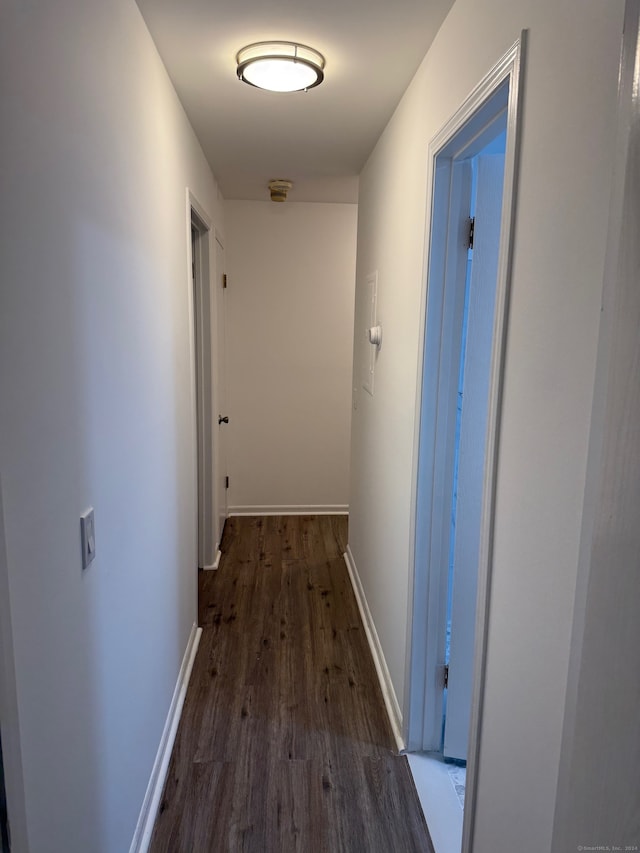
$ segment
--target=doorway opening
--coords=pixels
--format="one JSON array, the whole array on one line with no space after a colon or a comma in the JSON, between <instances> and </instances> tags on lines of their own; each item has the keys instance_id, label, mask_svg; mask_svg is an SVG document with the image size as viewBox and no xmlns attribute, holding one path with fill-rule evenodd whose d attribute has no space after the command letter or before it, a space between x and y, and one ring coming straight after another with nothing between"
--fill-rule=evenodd
<instances>
[{"instance_id":1,"label":"doorway opening","mask_svg":"<svg viewBox=\"0 0 640 853\"><path fill-rule=\"evenodd\" d=\"M227 435L229 420L227 413L226 358L226 306L227 280L224 247L219 235L216 233L215 244L215 319L212 326L215 330L215 343L216 365L214 391L214 416L217 412L217 429L214 447L214 460L215 474L214 497L217 515L217 549L216 561L220 560L220 546L228 513L229 480L227 466Z\"/></svg>"},{"instance_id":2,"label":"doorway opening","mask_svg":"<svg viewBox=\"0 0 640 853\"><path fill-rule=\"evenodd\" d=\"M434 773L449 792L449 806L444 808L430 781L426 816L437 853L471 849L489 596L496 463L515 191L521 38L486 77L429 146L431 218L423 320L423 355L416 441L413 592L405 743L410 752L430 755L440 765ZM409 757L419 792L424 766ZM445 813L451 826L438 828L433 824Z\"/></svg>"},{"instance_id":3,"label":"doorway opening","mask_svg":"<svg viewBox=\"0 0 640 853\"><path fill-rule=\"evenodd\" d=\"M206 215L189 192L188 199L190 266L193 312L193 341L196 427L197 517L198 568L205 570L217 569L221 555L219 549L227 509L226 492L226 465L221 427L228 421L218 415L218 409L222 402L223 371L219 363L223 353L224 318L222 297L212 283L218 284L221 292L223 285L223 249Z\"/></svg>"},{"instance_id":4,"label":"doorway opening","mask_svg":"<svg viewBox=\"0 0 640 853\"><path fill-rule=\"evenodd\" d=\"M469 223L464 282L450 282L465 289L448 295L452 301L462 300L462 317L450 312L450 329L443 330L455 345L453 368L457 373L457 382L453 389L455 399L448 565L442 721L442 753L445 758L466 764L470 715L475 616L488 401L499 246L506 135L506 111L502 111L489 125L480 140L454 157L453 170L460 170L459 178L463 183L459 209L454 214ZM485 136L496 134L488 141ZM484 146L476 152L477 144Z\"/></svg>"}]
</instances>

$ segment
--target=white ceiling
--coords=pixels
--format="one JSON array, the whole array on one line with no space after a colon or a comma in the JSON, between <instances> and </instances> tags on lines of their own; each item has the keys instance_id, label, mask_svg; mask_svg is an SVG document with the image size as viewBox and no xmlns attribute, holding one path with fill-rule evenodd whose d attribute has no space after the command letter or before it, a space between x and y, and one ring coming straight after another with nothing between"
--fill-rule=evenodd
<instances>
[{"instance_id":1,"label":"white ceiling","mask_svg":"<svg viewBox=\"0 0 640 853\"><path fill-rule=\"evenodd\" d=\"M230 0L136 0L226 199L268 199L267 182L275 177L294 181L289 198L294 201L357 201L357 176L452 5L452 0ZM325 81L310 92L282 94L255 89L236 80L235 53L248 43L271 39L298 41L318 49L326 58Z\"/></svg>"}]
</instances>

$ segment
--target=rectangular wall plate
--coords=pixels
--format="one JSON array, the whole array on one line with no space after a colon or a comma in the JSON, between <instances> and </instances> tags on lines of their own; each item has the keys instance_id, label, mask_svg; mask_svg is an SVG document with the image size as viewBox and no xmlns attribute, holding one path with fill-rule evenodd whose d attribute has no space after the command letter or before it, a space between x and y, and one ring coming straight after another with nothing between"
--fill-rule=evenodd
<instances>
[{"instance_id":1,"label":"rectangular wall plate","mask_svg":"<svg viewBox=\"0 0 640 853\"><path fill-rule=\"evenodd\" d=\"M95 530L94 509L90 507L82 513L80 519L82 555L82 566L84 570L88 567L95 557L96 550L95 541Z\"/></svg>"}]
</instances>

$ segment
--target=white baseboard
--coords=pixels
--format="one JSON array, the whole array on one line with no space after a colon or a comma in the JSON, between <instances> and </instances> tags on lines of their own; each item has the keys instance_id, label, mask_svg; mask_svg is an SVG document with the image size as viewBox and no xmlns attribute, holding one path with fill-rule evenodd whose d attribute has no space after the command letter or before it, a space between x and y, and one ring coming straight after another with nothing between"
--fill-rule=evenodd
<instances>
[{"instance_id":1,"label":"white baseboard","mask_svg":"<svg viewBox=\"0 0 640 853\"><path fill-rule=\"evenodd\" d=\"M218 549L216 553L215 562L211 565L207 565L203 566L203 571L209 571L218 570L220 561L222 555L220 550Z\"/></svg>"},{"instance_id":2,"label":"white baseboard","mask_svg":"<svg viewBox=\"0 0 640 853\"><path fill-rule=\"evenodd\" d=\"M147 853L168 769L170 759L190 677L202 630L194 623L190 634L162 735L130 849L129 853Z\"/></svg>"},{"instance_id":3,"label":"white baseboard","mask_svg":"<svg viewBox=\"0 0 640 853\"><path fill-rule=\"evenodd\" d=\"M343 556L346 564L374 662L389 719L399 753L406 748L402 733L402 716L397 698L372 616L366 598L350 546L348 546Z\"/></svg>"},{"instance_id":4,"label":"white baseboard","mask_svg":"<svg viewBox=\"0 0 640 853\"><path fill-rule=\"evenodd\" d=\"M348 514L348 505L258 505L254 506L239 506L229 507L228 512L228 516L259 516L282 515L343 515Z\"/></svg>"}]
</instances>

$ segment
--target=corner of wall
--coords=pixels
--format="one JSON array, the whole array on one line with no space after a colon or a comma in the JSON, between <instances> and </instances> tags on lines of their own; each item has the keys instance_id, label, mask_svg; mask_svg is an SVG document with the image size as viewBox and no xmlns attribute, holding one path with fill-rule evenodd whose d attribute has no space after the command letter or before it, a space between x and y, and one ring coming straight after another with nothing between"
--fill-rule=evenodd
<instances>
[{"instance_id":1,"label":"corner of wall","mask_svg":"<svg viewBox=\"0 0 640 853\"><path fill-rule=\"evenodd\" d=\"M2 496L2 480L0 474L0 733L2 744L5 785L13 846L16 851L28 853L28 839L20 728L18 710L17 689L14 660L10 588L5 541L4 515Z\"/></svg>"}]
</instances>

